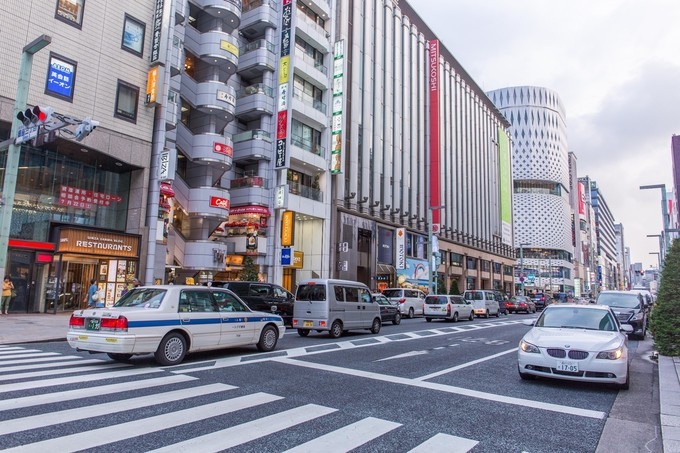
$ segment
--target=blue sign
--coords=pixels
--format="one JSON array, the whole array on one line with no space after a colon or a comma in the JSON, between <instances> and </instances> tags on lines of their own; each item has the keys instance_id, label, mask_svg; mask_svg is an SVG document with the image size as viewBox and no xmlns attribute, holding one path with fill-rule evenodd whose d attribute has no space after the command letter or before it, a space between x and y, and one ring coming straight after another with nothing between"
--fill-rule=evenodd
<instances>
[{"instance_id":1,"label":"blue sign","mask_svg":"<svg viewBox=\"0 0 680 453\"><path fill-rule=\"evenodd\" d=\"M283 247L281 253L281 265L284 266L290 266L292 263L292 251L290 247Z\"/></svg>"},{"instance_id":2,"label":"blue sign","mask_svg":"<svg viewBox=\"0 0 680 453\"><path fill-rule=\"evenodd\" d=\"M47 79L46 90L49 93L64 97L71 99L73 96L73 90L75 78L75 66L76 65L52 55L50 57L49 71Z\"/></svg>"}]
</instances>

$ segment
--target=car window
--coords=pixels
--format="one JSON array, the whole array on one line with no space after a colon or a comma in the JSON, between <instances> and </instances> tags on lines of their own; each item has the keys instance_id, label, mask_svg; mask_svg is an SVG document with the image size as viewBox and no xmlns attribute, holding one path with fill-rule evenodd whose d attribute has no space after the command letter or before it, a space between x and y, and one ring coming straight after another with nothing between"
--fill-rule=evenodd
<instances>
[{"instance_id":1,"label":"car window","mask_svg":"<svg viewBox=\"0 0 680 453\"><path fill-rule=\"evenodd\" d=\"M482 292L476 291L466 291L464 294L464 299L469 300L484 300L484 296Z\"/></svg>"},{"instance_id":2,"label":"car window","mask_svg":"<svg viewBox=\"0 0 680 453\"><path fill-rule=\"evenodd\" d=\"M374 302L375 302L380 305L390 305L389 301L382 295L376 295L372 296Z\"/></svg>"},{"instance_id":3,"label":"car window","mask_svg":"<svg viewBox=\"0 0 680 453\"><path fill-rule=\"evenodd\" d=\"M447 296L439 295L431 295L425 297L425 304L432 305L446 305L448 302L448 298Z\"/></svg>"},{"instance_id":4,"label":"car window","mask_svg":"<svg viewBox=\"0 0 680 453\"><path fill-rule=\"evenodd\" d=\"M354 287L345 287L345 301L348 302L359 302L359 289Z\"/></svg>"},{"instance_id":5,"label":"car window","mask_svg":"<svg viewBox=\"0 0 680 453\"><path fill-rule=\"evenodd\" d=\"M288 299L288 292L284 289L276 286L272 288L273 296L277 298Z\"/></svg>"},{"instance_id":6,"label":"car window","mask_svg":"<svg viewBox=\"0 0 680 453\"><path fill-rule=\"evenodd\" d=\"M163 289L147 288L143 288L141 289L134 289L129 291L118 300L114 305L116 307L132 307L155 308L159 308L164 297L167 291Z\"/></svg>"},{"instance_id":7,"label":"car window","mask_svg":"<svg viewBox=\"0 0 680 453\"><path fill-rule=\"evenodd\" d=\"M185 301L188 302L189 312L216 312L218 309L211 296L210 292L204 291L183 290L182 293L185 294Z\"/></svg>"},{"instance_id":8,"label":"car window","mask_svg":"<svg viewBox=\"0 0 680 453\"><path fill-rule=\"evenodd\" d=\"M214 291L213 296L218 306L220 312L242 312L249 311L240 300L233 295L225 291Z\"/></svg>"},{"instance_id":9,"label":"car window","mask_svg":"<svg viewBox=\"0 0 680 453\"><path fill-rule=\"evenodd\" d=\"M326 289L325 285L301 285L298 289L296 295L296 300L322 301L326 301Z\"/></svg>"},{"instance_id":10,"label":"car window","mask_svg":"<svg viewBox=\"0 0 680 453\"><path fill-rule=\"evenodd\" d=\"M369 292L365 289L359 289L359 300L363 303L372 303L372 300Z\"/></svg>"},{"instance_id":11,"label":"car window","mask_svg":"<svg viewBox=\"0 0 680 453\"><path fill-rule=\"evenodd\" d=\"M335 296L335 300L339 302L343 302L345 301L344 288L340 286L333 286L333 288Z\"/></svg>"},{"instance_id":12,"label":"car window","mask_svg":"<svg viewBox=\"0 0 680 453\"><path fill-rule=\"evenodd\" d=\"M597 299L597 304L602 305L606 305L611 307L626 308L640 308L640 299L638 295L630 293L606 293L602 292L604 293L600 293Z\"/></svg>"},{"instance_id":13,"label":"car window","mask_svg":"<svg viewBox=\"0 0 680 453\"><path fill-rule=\"evenodd\" d=\"M383 291L383 295L386 297L391 298L398 298L402 296L402 290L398 289L387 289Z\"/></svg>"},{"instance_id":14,"label":"car window","mask_svg":"<svg viewBox=\"0 0 680 453\"><path fill-rule=\"evenodd\" d=\"M464 304L464 301L461 296L449 296L451 303L456 304Z\"/></svg>"},{"instance_id":15,"label":"car window","mask_svg":"<svg viewBox=\"0 0 680 453\"><path fill-rule=\"evenodd\" d=\"M269 294L270 287L268 285L252 284L250 285L249 294L250 296L261 297L267 297Z\"/></svg>"},{"instance_id":16,"label":"car window","mask_svg":"<svg viewBox=\"0 0 680 453\"><path fill-rule=\"evenodd\" d=\"M536 323L535 327L566 328L595 330L612 331L616 331L616 322L612 317L610 312L606 310L596 310L577 307L569 307L559 308L555 306L551 306L546 309Z\"/></svg>"}]
</instances>

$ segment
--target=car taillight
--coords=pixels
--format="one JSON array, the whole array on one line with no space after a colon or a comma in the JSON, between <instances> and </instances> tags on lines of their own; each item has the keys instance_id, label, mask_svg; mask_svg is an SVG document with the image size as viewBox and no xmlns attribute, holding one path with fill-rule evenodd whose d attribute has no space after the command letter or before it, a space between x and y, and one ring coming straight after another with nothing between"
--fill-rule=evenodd
<instances>
[{"instance_id":1,"label":"car taillight","mask_svg":"<svg viewBox=\"0 0 680 453\"><path fill-rule=\"evenodd\" d=\"M69 328L84 328L85 322L85 318L81 317L76 317L76 316L72 314L69 321Z\"/></svg>"},{"instance_id":2,"label":"car taillight","mask_svg":"<svg viewBox=\"0 0 680 453\"><path fill-rule=\"evenodd\" d=\"M451 314L451 306L449 305L447 305L447 315L450 316Z\"/></svg>"},{"instance_id":3,"label":"car taillight","mask_svg":"<svg viewBox=\"0 0 680 453\"><path fill-rule=\"evenodd\" d=\"M405 302L405 298L401 298L400 300L399 298L399 303L402 304L406 303Z\"/></svg>"},{"instance_id":4,"label":"car taillight","mask_svg":"<svg viewBox=\"0 0 680 453\"><path fill-rule=\"evenodd\" d=\"M117 318L101 318L100 330L121 331L128 331L128 321L126 317L122 316Z\"/></svg>"}]
</instances>

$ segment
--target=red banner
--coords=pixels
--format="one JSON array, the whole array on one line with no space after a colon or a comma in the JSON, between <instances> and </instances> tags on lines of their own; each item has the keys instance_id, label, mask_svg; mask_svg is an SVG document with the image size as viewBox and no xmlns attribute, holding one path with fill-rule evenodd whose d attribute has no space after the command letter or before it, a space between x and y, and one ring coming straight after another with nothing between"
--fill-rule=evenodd
<instances>
[{"instance_id":1,"label":"red banner","mask_svg":"<svg viewBox=\"0 0 680 453\"><path fill-rule=\"evenodd\" d=\"M91 209L94 205L109 206L113 203L121 202L122 198L117 195L99 192L63 185L60 186L59 205L68 206L84 209Z\"/></svg>"},{"instance_id":2,"label":"red banner","mask_svg":"<svg viewBox=\"0 0 680 453\"><path fill-rule=\"evenodd\" d=\"M580 216L584 216L585 218L585 206L586 202L585 195L586 197L585 185L579 181L578 186L578 194L579 198L578 205L578 212Z\"/></svg>"},{"instance_id":3,"label":"red banner","mask_svg":"<svg viewBox=\"0 0 680 453\"><path fill-rule=\"evenodd\" d=\"M430 167L429 171L430 185L430 198L429 203L430 207L440 206L440 163L439 159L440 153L439 130L439 40L428 40L429 48L428 75L429 99L430 103L429 107L430 151ZM440 211L436 208L432 213L432 223L438 227L440 223Z\"/></svg>"}]
</instances>

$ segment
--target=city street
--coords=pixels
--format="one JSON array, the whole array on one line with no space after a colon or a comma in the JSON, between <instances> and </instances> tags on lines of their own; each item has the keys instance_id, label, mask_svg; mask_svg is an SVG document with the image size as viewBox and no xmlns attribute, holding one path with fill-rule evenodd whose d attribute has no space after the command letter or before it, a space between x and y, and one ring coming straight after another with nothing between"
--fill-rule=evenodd
<instances>
[{"instance_id":1,"label":"city street","mask_svg":"<svg viewBox=\"0 0 680 453\"><path fill-rule=\"evenodd\" d=\"M656 364L649 358L652 340L630 341L632 378L630 391L619 391L604 386L547 380L522 381L517 374L516 347L528 327L520 321L537 315L514 315L454 323L405 318L399 326L385 325L378 335L356 332L335 340L315 332L304 338L289 329L274 353L258 354L254 347L191 355L177 367L159 367L150 355L133 358L132 365L113 362L106 356L75 352L64 342L0 346L0 445L13 451L81 451L249 451L466 452L661 452Z\"/></svg>"}]
</instances>

